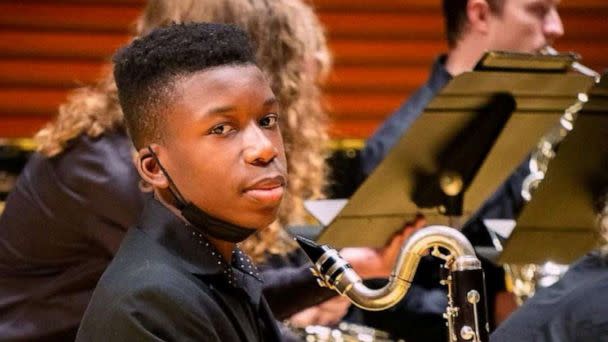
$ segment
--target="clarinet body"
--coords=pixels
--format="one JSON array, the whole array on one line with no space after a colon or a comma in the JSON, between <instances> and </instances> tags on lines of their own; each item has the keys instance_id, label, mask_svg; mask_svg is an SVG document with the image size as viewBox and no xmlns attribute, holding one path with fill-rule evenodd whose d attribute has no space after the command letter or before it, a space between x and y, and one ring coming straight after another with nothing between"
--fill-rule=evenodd
<instances>
[{"instance_id":1,"label":"clarinet body","mask_svg":"<svg viewBox=\"0 0 608 342\"><path fill-rule=\"evenodd\" d=\"M449 296L445 317L448 323L448 327L453 326L449 331L449 341L465 341L484 342L489 340L489 328L487 310L487 298L485 288L485 278L479 259L472 257L463 257L455 261L455 265L446 279Z\"/></svg>"},{"instance_id":2,"label":"clarinet body","mask_svg":"<svg viewBox=\"0 0 608 342\"><path fill-rule=\"evenodd\" d=\"M386 309L398 303L405 295L409 289L421 257L430 252L434 256L444 260L442 268L442 284L446 285L448 290L448 306L444 315L447 321L449 342L488 342L489 331L484 276L480 261L476 257L472 246L463 234L455 229L444 226L429 226L413 234L402 246L387 284L381 289L371 289L364 285L362 280L347 262L341 258L337 251L325 245L320 246L309 240L296 236L297 241L313 263L311 270L316 277L320 286L327 287L349 298L352 303L366 310L378 311Z\"/></svg>"}]
</instances>

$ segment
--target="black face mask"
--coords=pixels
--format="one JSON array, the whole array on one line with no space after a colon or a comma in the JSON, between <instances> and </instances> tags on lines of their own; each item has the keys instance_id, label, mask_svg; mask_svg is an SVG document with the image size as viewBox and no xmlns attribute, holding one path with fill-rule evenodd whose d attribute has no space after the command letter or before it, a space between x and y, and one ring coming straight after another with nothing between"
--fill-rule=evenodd
<instances>
[{"instance_id":1,"label":"black face mask","mask_svg":"<svg viewBox=\"0 0 608 342\"><path fill-rule=\"evenodd\" d=\"M177 207L180 211L182 215L195 229L201 233L214 238L235 243L240 242L244 240L257 231L256 229L239 226L214 217L208 214L191 202L186 200L179 191L169 175L160 162L158 158L150 146L147 147L151 155L157 163L169 182L169 189L177 203Z\"/></svg>"}]
</instances>

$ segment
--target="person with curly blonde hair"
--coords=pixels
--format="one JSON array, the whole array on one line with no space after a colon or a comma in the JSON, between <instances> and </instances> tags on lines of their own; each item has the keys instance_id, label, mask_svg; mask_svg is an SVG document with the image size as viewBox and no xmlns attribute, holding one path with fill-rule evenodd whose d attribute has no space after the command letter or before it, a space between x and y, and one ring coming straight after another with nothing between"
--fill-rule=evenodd
<instances>
[{"instance_id":1,"label":"person with curly blonde hair","mask_svg":"<svg viewBox=\"0 0 608 342\"><path fill-rule=\"evenodd\" d=\"M141 183L133 163L134 151L125 127L114 80L109 72L98 84L75 90L60 108L57 118L37 134L38 149L23 171L0 219L0 339L53 340L72 339L96 283L116 252L128 228L135 223L143 208L145 184ZM194 1L150 0L137 23L137 35L144 35L156 27L177 23L204 22L234 23L248 33L255 46L257 63L266 75L281 107L281 129L285 144L289 174L286 194L276 222L243 242L240 247L258 263L267 256L293 257L295 245L283 229L284 225L308 222L303 207L303 200L323 197L326 168L327 117L321 106L319 85L329 72L331 60L322 27L310 6L298 0L256 0ZM332 291L318 288L306 265L298 258L298 262L264 270L264 291L275 316L283 319L335 296ZM397 235L386 250L350 250L351 261L364 277L388 276L394 255L405 235ZM319 322L313 317L328 316L323 310L332 311L331 318L320 321L329 323L344 313L347 306L344 299L334 297L335 305L307 313L305 322ZM284 301L284 293L298 300Z\"/></svg>"}]
</instances>

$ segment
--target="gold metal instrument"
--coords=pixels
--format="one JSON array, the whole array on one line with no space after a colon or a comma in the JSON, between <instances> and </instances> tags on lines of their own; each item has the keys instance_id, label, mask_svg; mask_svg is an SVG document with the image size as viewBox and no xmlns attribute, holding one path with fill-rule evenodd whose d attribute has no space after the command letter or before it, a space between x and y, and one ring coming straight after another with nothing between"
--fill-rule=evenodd
<instances>
[{"instance_id":1,"label":"gold metal instrument","mask_svg":"<svg viewBox=\"0 0 608 342\"><path fill-rule=\"evenodd\" d=\"M576 71L584 75L591 76L589 77L594 77L596 83L600 81L601 76L599 73L592 69L578 62L574 62L571 64L571 68ZM547 46L541 50L541 54L550 55L557 55L560 53L552 47L551 46Z\"/></svg>"},{"instance_id":2,"label":"gold metal instrument","mask_svg":"<svg viewBox=\"0 0 608 342\"><path fill-rule=\"evenodd\" d=\"M576 102L566 109L560 119L559 123L542 136L536 147L532 152L529 164L530 174L523 180L521 194L525 201L531 201L534 191L543 180L548 169L550 161L554 158L559 144L573 129L578 113L588 101L588 95L584 93L579 93ZM527 299L533 296L537 287L547 287L557 281L567 270L567 266L549 262L543 265L531 264L505 264L504 267L507 278L507 286L515 296L519 306ZM590 68L578 62L571 63L571 69L584 75L594 78L595 82L599 82L601 75ZM540 52L549 55L559 55L558 51L548 45ZM494 246L500 248L503 246Z\"/></svg>"},{"instance_id":3,"label":"gold metal instrument","mask_svg":"<svg viewBox=\"0 0 608 342\"><path fill-rule=\"evenodd\" d=\"M529 164L530 174L523 182L521 194L525 201L530 201L532 197L532 193L538 186L545 176L550 160L554 158L557 146L573 128L577 114L588 100L587 94L579 93L576 102L565 110L558 124L555 126L541 138L536 148L532 153ZM596 84L600 79L600 74L590 68L585 66L578 62L574 62L569 66L574 70L582 74L594 78ZM557 55L560 53L549 45L540 51L542 54L551 55Z\"/></svg>"},{"instance_id":4,"label":"gold metal instrument","mask_svg":"<svg viewBox=\"0 0 608 342\"><path fill-rule=\"evenodd\" d=\"M463 341L480 342L487 341L489 333L484 277L480 262L475 255L473 247L463 234L455 229L444 226L429 226L414 233L402 246L388 283L381 289L371 289L364 285L362 280L347 262L341 258L337 251L325 245L320 246L309 240L299 237L295 238L313 263L312 272L318 279L319 285L330 288L347 297L356 305L367 310L377 311L386 309L398 303L406 294L414 277L420 259L430 251L432 255L444 260L442 284L448 286L448 306L444 315L447 320L449 333L449 341L459 342Z\"/></svg>"},{"instance_id":5,"label":"gold metal instrument","mask_svg":"<svg viewBox=\"0 0 608 342\"><path fill-rule=\"evenodd\" d=\"M331 327L316 325L307 326L303 328L290 327L294 334L303 341L310 342L357 342L361 341L372 342L405 342L402 340L395 340L390 337L389 333L377 329L346 322L340 322L337 326Z\"/></svg>"},{"instance_id":6,"label":"gold metal instrument","mask_svg":"<svg viewBox=\"0 0 608 342\"><path fill-rule=\"evenodd\" d=\"M530 173L524 180L522 186L521 195L525 201L530 201L532 197L533 192L544 178L548 168L549 162L555 157L558 144L566 137L569 132L573 129L577 114L588 100L587 94L579 93L576 102L565 110L558 123L542 136L532 153L529 163L529 169Z\"/></svg>"}]
</instances>

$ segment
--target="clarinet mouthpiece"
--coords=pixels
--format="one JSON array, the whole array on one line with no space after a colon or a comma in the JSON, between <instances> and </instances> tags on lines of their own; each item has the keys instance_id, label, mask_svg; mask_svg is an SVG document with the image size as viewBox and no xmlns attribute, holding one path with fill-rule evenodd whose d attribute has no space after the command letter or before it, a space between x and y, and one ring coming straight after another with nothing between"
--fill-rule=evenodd
<instances>
[{"instance_id":1,"label":"clarinet mouthpiece","mask_svg":"<svg viewBox=\"0 0 608 342\"><path fill-rule=\"evenodd\" d=\"M296 241L314 265L329 248L324 245L318 245L313 241L309 239L300 236L296 236L295 239Z\"/></svg>"},{"instance_id":2,"label":"clarinet mouthpiece","mask_svg":"<svg viewBox=\"0 0 608 342\"><path fill-rule=\"evenodd\" d=\"M351 288L354 283L361 282L361 278L353 271L351 265L345 260L341 258L337 250L333 249L326 245L319 245L312 241L297 235L295 239L312 263L311 272L317 279L319 286L329 288L343 294Z\"/></svg>"}]
</instances>

